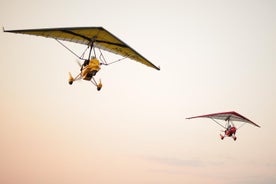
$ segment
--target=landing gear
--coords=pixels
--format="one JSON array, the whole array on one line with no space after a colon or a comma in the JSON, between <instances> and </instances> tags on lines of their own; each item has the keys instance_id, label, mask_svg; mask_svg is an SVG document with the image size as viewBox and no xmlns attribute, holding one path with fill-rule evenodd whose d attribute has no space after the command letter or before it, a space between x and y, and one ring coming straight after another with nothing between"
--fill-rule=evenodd
<instances>
[{"instance_id":1,"label":"landing gear","mask_svg":"<svg viewBox=\"0 0 276 184\"><path fill-rule=\"evenodd\" d=\"M92 84L96 86L98 91L100 91L102 87L101 79L100 79L98 84L95 79L92 77L91 82Z\"/></svg>"},{"instance_id":2,"label":"landing gear","mask_svg":"<svg viewBox=\"0 0 276 184\"><path fill-rule=\"evenodd\" d=\"M82 79L84 80L91 81L91 82L95 87L96 85L97 90L100 91L102 87L102 84L100 79L98 84L91 73L89 73L82 78L81 77L81 73L74 78L73 77L69 71L69 77L68 81L69 85L72 85L74 81Z\"/></svg>"},{"instance_id":3,"label":"landing gear","mask_svg":"<svg viewBox=\"0 0 276 184\"><path fill-rule=\"evenodd\" d=\"M101 86L97 86L97 90L100 91L101 90Z\"/></svg>"},{"instance_id":4,"label":"landing gear","mask_svg":"<svg viewBox=\"0 0 276 184\"><path fill-rule=\"evenodd\" d=\"M69 73L69 77L68 82L71 86L73 83L74 79L70 72Z\"/></svg>"},{"instance_id":5,"label":"landing gear","mask_svg":"<svg viewBox=\"0 0 276 184\"><path fill-rule=\"evenodd\" d=\"M97 90L100 91L102 87L101 79L100 81L99 79L99 84L97 84Z\"/></svg>"},{"instance_id":6,"label":"landing gear","mask_svg":"<svg viewBox=\"0 0 276 184\"><path fill-rule=\"evenodd\" d=\"M238 138L234 135L232 135L233 140L236 141L237 139ZM222 141L225 137L225 135L224 137L221 133L220 136L220 137Z\"/></svg>"}]
</instances>

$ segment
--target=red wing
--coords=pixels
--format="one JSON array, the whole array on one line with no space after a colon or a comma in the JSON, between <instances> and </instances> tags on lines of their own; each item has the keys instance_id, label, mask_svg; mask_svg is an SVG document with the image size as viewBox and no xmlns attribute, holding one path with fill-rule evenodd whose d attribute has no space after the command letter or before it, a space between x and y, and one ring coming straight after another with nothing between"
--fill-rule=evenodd
<instances>
[{"instance_id":1,"label":"red wing","mask_svg":"<svg viewBox=\"0 0 276 184\"><path fill-rule=\"evenodd\" d=\"M208 118L220 120L231 121L238 121L248 123L258 127L260 127L260 126L247 118L241 115L236 112L232 111L228 112L226 112L216 113L204 115L196 116L187 118L187 119L200 118Z\"/></svg>"}]
</instances>

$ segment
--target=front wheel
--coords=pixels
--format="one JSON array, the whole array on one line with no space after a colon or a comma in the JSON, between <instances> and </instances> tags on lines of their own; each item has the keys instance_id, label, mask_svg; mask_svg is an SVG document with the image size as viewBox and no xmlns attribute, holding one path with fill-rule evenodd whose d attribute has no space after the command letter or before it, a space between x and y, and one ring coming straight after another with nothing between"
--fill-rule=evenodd
<instances>
[{"instance_id":1,"label":"front wheel","mask_svg":"<svg viewBox=\"0 0 276 184\"><path fill-rule=\"evenodd\" d=\"M100 91L102 87L101 79L100 81L99 79L99 84L97 84L97 90Z\"/></svg>"},{"instance_id":2,"label":"front wheel","mask_svg":"<svg viewBox=\"0 0 276 184\"><path fill-rule=\"evenodd\" d=\"M97 90L100 91L102 87L103 86L97 86Z\"/></svg>"},{"instance_id":3,"label":"front wheel","mask_svg":"<svg viewBox=\"0 0 276 184\"><path fill-rule=\"evenodd\" d=\"M69 73L69 77L68 82L71 86L73 83L74 79L70 72Z\"/></svg>"}]
</instances>

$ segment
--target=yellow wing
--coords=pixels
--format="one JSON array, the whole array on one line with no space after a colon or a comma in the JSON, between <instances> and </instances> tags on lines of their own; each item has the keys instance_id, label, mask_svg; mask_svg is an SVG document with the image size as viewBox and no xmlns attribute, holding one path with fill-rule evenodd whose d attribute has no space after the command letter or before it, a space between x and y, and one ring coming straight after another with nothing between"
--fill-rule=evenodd
<instances>
[{"instance_id":1,"label":"yellow wing","mask_svg":"<svg viewBox=\"0 0 276 184\"><path fill-rule=\"evenodd\" d=\"M59 40L72 42L87 45L91 45L93 42L93 46L125 57L127 57L155 69L160 70L160 68L156 66L125 43L108 31L101 27L75 27L71 28L59 28L37 29L13 30L4 30L4 32L16 33L33 35L56 39Z\"/></svg>"}]
</instances>

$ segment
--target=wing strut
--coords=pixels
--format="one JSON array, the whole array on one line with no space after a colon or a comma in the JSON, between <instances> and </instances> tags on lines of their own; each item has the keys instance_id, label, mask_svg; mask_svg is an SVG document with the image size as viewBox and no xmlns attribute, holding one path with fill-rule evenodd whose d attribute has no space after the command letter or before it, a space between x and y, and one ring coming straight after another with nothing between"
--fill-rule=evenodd
<instances>
[{"instance_id":1,"label":"wing strut","mask_svg":"<svg viewBox=\"0 0 276 184\"><path fill-rule=\"evenodd\" d=\"M78 58L82 60L85 60L83 58L78 55L70 49L64 44L59 40L57 39L55 39L56 41L70 52ZM81 55L83 56L85 52ZM87 49L86 48L86 50L87 50Z\"/></svg>"},{"instance_id":2,"label":"wing strut","mask_svg":"<svg viewBox=\"0 0 276 184\"><path fill-rule=\"evenodd\" d=\"M242 125L237 128L237 130L244 126L246 124L245 121Z\"/></svg>"},{"instance_id":3,"label":"wing strut","mask_svg":"<svg viewBox=\"0 0 276 184\"><path fill-rule=\"evenodd\" d=\"M123 60L127 58L128 57L123 57L114 61L108 63L105 58L100 48L98 48L100 55L99 57L102 62L100 63L107 66L108 65L110 65L118 62Z\"/></svg>"},{"instance_id":4,"label":"wing strut","mask_svg":"<svg viewBox=\"0 0 276 184\"><path fill-rule=\"evenodd\" d=\"M225 129L227 128L225 127L217 121L215 119L211 118L210 119L212 120L217 124Z\"/></svg>"}]
</instances>

